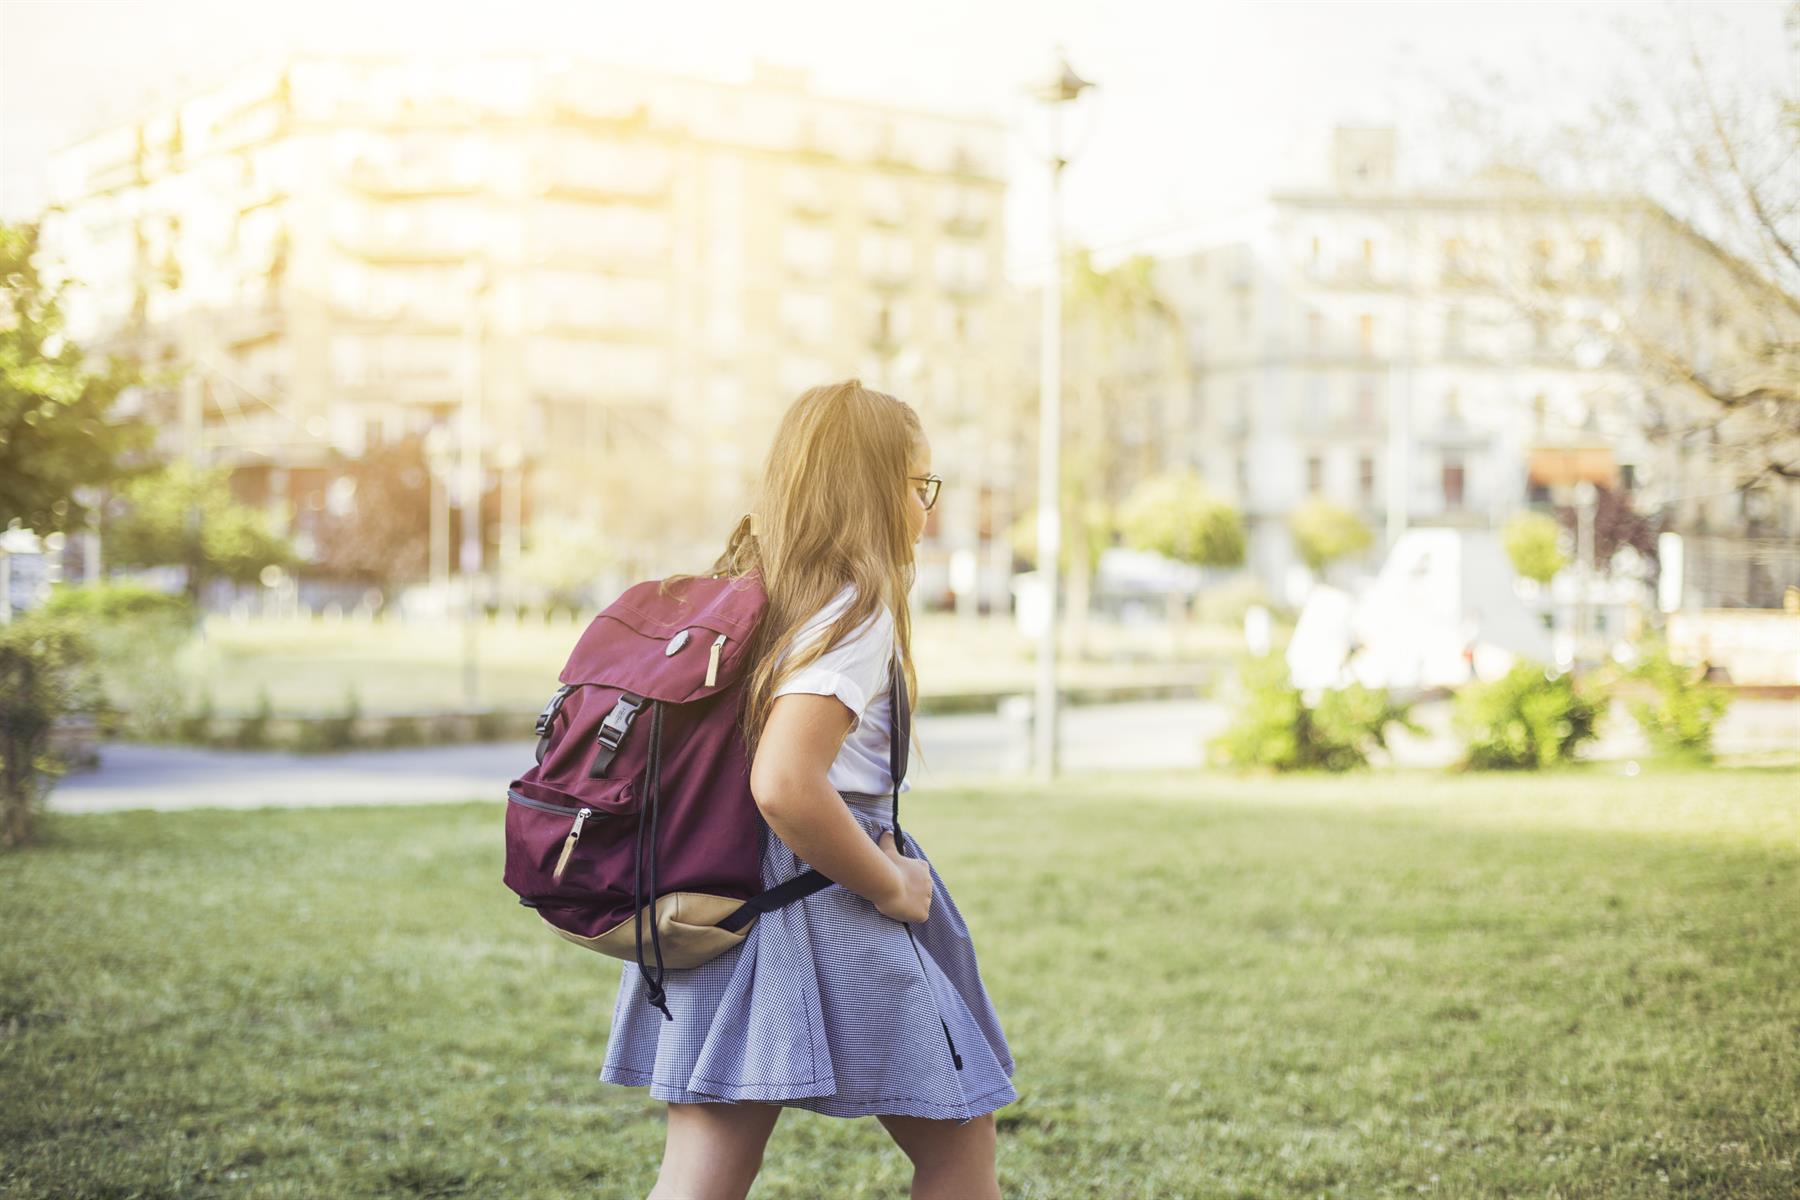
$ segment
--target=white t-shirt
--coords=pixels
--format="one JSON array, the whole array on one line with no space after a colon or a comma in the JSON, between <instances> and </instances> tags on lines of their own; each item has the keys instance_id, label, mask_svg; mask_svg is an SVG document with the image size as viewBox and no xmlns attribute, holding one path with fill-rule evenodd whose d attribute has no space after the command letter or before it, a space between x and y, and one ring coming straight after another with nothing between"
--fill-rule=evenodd
<instances>
[{"instance_id":1,"label":"white t-shirt","mask_svg":"<svg viewBox=\"0 0 1800 1200\"><path fill-rule=\"evenodd\" d=\"M793 693L834 695L853 713L853 724L828 772L828 781L835 790L884 795L893 792L889 757L893 718L891 660L896 648L894 616L884 604L856 629L776 688L775 696ZM795 635L794 652L818 638L855 598L855 584L847 584ZM910 791L910 783L903 777L899 791Z\"/></svg>"}]
</instances>

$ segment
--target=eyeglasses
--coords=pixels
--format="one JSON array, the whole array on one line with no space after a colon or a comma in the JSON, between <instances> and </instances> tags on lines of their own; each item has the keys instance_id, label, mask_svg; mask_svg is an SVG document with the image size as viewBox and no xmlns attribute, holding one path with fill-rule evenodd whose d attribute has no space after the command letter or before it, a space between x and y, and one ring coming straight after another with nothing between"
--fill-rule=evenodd
<instances>
[{"instance_id":1,"label":"eyeglasses","mask_svg":"<svg viewBox=\"0 0 1800 1200\"><path fill-rule=\"evenodd\" d=\"M933 507L937 498L939 490L943 481L941 477L935 474L924 476L908 476L909 481L915 481L922 485L915 489L927 511Z\"/></svg>"}]
</instances>

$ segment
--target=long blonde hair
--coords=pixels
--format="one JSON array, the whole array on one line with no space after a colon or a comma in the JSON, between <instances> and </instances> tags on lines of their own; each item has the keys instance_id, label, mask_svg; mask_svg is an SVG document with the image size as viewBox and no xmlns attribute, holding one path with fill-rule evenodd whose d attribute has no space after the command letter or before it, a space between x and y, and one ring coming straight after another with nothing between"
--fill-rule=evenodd
<instances>
[{"instance_id":1,"label":"long blonde hair","mask_svg":"<svg viewBox=\"0 0 1800 1200\"><path fill-rule=\"evenodd\" d=\"M815 660L885 605L892 614L907 697L919 694L910 649L909 593L917 573L909 508L911 454L924 435L918 415L908 404L852 378L802 392L781 418L768 453L753 511L738 522L710 573L734 579L757 572L769 601L753 640L743 714L744 731L752 762L781 681ZM818 639L778 663L799 632L847 583L856 585L853 600Z\"/></svg>"}]
</instances>

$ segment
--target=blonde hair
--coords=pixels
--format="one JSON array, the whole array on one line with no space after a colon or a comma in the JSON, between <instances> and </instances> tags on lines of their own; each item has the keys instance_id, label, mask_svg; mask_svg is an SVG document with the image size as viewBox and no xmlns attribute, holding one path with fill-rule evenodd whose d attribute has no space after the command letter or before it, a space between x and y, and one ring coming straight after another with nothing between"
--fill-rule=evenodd
<instances>
[{"instance_id":1,"label":"blonde hair","mask_svg":"<svg viewBox=\"0 0 1800 1200\"><path fill-rule=\"evenodd\" d=\"M909 594L917 571L908 505L912 456L924 433L917 413L908 404L852 378L802 392L780 419L767 456L753 511L738 522L711 573L736 579L757 572L769 602L751 644L743 713L744 731L752 762L781 681L815 660L885 605L892 613L906 696L918 696L910 648ZM777 664L798 633L847 583L856 585L853 600L819 638Z\"/></svg>"}]
</instances>

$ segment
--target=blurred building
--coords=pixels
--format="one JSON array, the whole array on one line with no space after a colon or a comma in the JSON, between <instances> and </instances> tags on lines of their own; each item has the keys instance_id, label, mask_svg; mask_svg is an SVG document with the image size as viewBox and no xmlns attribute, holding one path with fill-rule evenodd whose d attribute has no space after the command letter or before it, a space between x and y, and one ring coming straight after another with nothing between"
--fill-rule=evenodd
<instances>
[{"instance_id":1,"label":"blurred building","mask_svg":"<svg viewBox=\"0 0 1800 1200\"><path fill-rule=\"evenodd\" d=\"M1570 502L1581 480L1609 489L1686 539L1686 605L1778 605L1782 586L1800 578L1800 489L1766 483L1744 490L1707 437L1663 438L1685 401L1660 384L1615 328L1621 314L1706 364L1736 353L1745 329L1764 319L1727 280L1735 265L1715 246L1643 199L1552 192L1532 177L1498 171L1454 189L1409 188L1397 182L1394 133L1386 129L1344 129L1337 132L1329 187L1276 193L1250 237L1161 258L1156 280L1186 321L1194 373L1192 422L1176 429L1186 460L1245 511L1251 566L1277 596L1290 592L1297 562L1286 516L1307 497L1321 497L1360 514L1377 533L1366 566L1380 560L1384 537L1415 523L1492 529L1523 508Z\"/></svg>"},{"instance_id":2,"label":"blurred building","mask_svg":"<svg viewBox=\"0 0 1800 1200\"><path fill-rule=\"evenodd\" d=\"M86 345L192 371L185 436L207 460L233 463L238 490L304 525L328 503L334 460L436 426L441 473L454 479L466 419L479 427L489 566L517 562L522 526L554 515L616 534L619 554L647 570L701 569L744 509L778 412L804 388L855 373L916 403L934 434L935 467L958 489L980 490L980 404L1001 282L1004 127L987 119L901 110L811 94L800 73L761 66L750 84L707 82L558 58L507 56L447 62L305 56L243 73L227 84L71 145L53 159L45 257L76 283L66 303L70 335ZM973 502L934 515L928 548L940 573L950 552L981 541ZM180 387L150 397L171 419L171 448L184 444Z\"/></svg>"}]
</instances>

